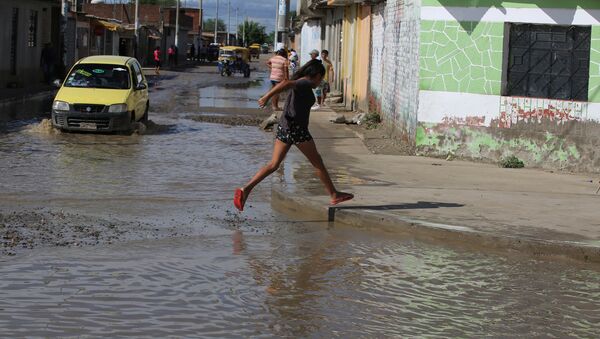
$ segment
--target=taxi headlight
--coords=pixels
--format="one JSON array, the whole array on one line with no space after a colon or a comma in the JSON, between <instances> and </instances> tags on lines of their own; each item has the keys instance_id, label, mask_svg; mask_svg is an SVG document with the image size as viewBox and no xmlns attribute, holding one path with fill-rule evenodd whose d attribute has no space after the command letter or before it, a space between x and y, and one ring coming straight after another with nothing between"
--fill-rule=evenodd
<instances>
[{"instance_id":1,"label":"taxi headlight","mask_svg":"<svg viewBox=\"0 0 600 339\"><path fill-rule=\"evenodd\" d=\"M61 111L69 111L70 107L68 103L63 101L55 100L52 107L54 110Z\"/></svg>"},{"instance_id":2,"label":"taxi headlight","mask_svg":"<svg viewBox=\"0 0 600 339\"><path fill-rule=\"evenodd\" d=\"M128 107L127 106L126 104L112 104L114 105L110 105L108 111L110 113L119 113L126 112Z\"/></svg>"}]
</instances>

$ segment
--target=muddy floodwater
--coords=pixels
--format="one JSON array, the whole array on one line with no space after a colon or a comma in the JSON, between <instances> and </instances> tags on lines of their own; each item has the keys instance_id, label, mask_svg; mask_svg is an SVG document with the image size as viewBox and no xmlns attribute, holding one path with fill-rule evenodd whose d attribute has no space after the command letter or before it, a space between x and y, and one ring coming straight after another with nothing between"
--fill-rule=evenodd
<instances>
[{"instance_id":1,"label":"muddy floodwater","mask_svg":"<svg viewBox=\"0 0 600 339\"><path fill-rule=\"evenodd\" d=\"M231 203L233 188L245 182L270 155L272 136L255 127L212 124L189 119L190 112L151 115L152 122L145 131L131 136L57 133L39 120L13 122L0 133L0 237L4 237L4 252L0 253L0 337L221 337L439 337L598 337L600 333L600 270L570 263L527 257L477 252L419 242L407 237L358 230L314 220L294 220L271 209L269 180L257 187L243 214L236 213ZM209 88L216 97L201 93L200 102L226 106L227 90L239 97L242 87ZM19 238L8 245L10 236L19 232Z\"/></svg>"}]
</instances>

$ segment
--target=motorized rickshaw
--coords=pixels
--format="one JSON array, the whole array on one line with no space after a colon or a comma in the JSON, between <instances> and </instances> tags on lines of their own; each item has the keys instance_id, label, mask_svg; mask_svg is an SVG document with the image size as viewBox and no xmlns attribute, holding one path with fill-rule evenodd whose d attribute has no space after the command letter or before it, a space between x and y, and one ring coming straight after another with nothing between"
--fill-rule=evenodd
<instances>
[{"instance_id":1,"label":"motorized rickshaw","mask_svg":"<svg viewBox=\"0 0 600 339\"><path fill-rule=\"evenodd\" d=\"M250 56L255 58L259 60L261 48L260 44L256 43L255 43L249 46L250 53Z\"/></svg>"},{"instance_id":2,"label":"motorized rickshaw","mask_svg":"<svg viewBox=\"0 0 600 339\"><path fill-rule=\"evenodd\" d=\"M221 76L230 76L234 73L241 73L245 78L249 77L251 72L249 63L250 59L249 49L245 48L236 46L224 46L219 49L218 68Z\"/></svg>"}]
</instances>

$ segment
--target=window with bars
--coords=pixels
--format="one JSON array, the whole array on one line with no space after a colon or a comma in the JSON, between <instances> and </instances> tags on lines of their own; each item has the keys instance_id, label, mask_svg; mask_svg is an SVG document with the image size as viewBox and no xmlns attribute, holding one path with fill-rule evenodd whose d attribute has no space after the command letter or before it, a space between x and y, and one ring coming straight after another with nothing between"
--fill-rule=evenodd
<instances>
[{"instance_id":1,"label":"window with bars","mask_svg":"<svg viewBox=\"0 0 600 339\"><path fill-rule=\"evenodd\" d=\"M16 75L17 71L17 54L18 28L19 8L13 8L12 11L10 39L10 55L9 59L10 67L10 75Z\"/></svg>"},{"instance_id":2,"label":"window with bars","mask_svg":"<svg viewBox=\"0 0 600 339\"><path fill-rule=\"evenodd\" d=\"M568 100L587 101L588 97L589 69L591 34L591 27L524 24L510 24L510 29L508 57L507 79L504 95Z\"/></svg>"},{"instance_id":3,"label":"window with bars","mask_svg":"<svg viewBox=\"0 0 600 339\"><path fill-rule=\"evenodd\" d=\"M31 10L30 13L29 18L28 39L28 47L36 47L37 45L37 41L38 19L38 11L34 10Z\"/></svg>"}]
</instances>

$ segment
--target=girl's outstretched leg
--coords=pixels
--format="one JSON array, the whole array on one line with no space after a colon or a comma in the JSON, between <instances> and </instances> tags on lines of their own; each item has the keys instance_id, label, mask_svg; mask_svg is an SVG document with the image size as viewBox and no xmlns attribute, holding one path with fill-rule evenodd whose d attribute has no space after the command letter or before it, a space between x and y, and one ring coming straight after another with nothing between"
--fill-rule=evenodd
<instances>
[{"instance_id":1,"label":"girl's outstretched leg","mask_svg":"<svg viewBox=\"0 0 600 339\"><path fill-rule=\"evenodd\" d=\"M291 147L292 146L276 139L274 143L272 158L270 162L261 168L247 184L243 188L236 190L236 194L234 198L234 203L239 210L242 211L246 200L254 187L268 176L277 170Z\"/></svg>"},{"instance_id":2,"label":"girl's outstretched leg","mask_svg":"<svg viewBox=\"0 0 600 339\"><path fill-rule=\"evenodd\" d=\"M320 155L317 150L314 140L300 143L296 145L301 152L302 152L316 169L316 174L324 185L331 199L331 204L337 204L351 199L355 196L349 193L341 192L337 191L333 183Z\"/></svg>"}]
</instances>

